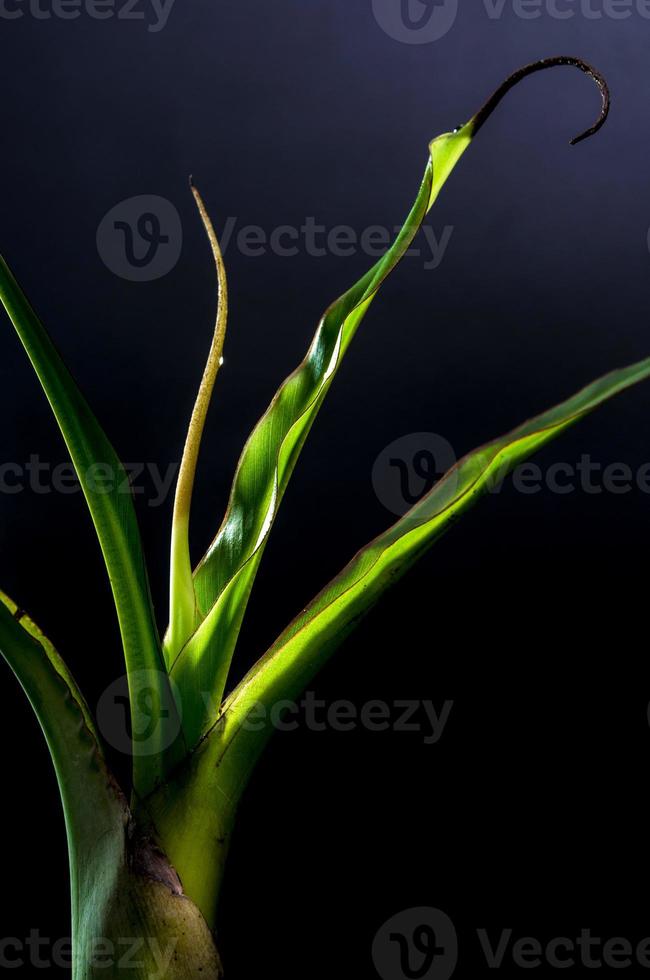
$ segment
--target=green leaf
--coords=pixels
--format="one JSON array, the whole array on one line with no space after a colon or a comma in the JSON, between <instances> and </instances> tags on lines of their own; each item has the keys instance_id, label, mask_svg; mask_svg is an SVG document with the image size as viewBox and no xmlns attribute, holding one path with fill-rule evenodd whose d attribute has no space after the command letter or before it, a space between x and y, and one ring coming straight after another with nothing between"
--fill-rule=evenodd
<instances>
[{"instance_id":1,"label":"green leaf","mask_svg":"<svg viewBox=\"0 0 650 980\"><path fill-rule=\"evenodd\" d=\"M519 464L618 393L650 377L650 358L606 375L561 404L523 424L519 428L463 457L405 516L358 553L343 570L291 624L224 702L223 714L202 748L208 761L203 778L212 780L218 807L226 799L231 810L240 795L253 766L271 732L267 721L270 708L286 699L295 700L359 620L390 585L399 579L479 498L497 486ZM215 740L211 749L205 745Z\"/></svg>"},{"instance_id":2,"label":"green leaf","mask_svg":"<svg viewBox=\"0 0 650 980\"><path fill-rule=\"evenodd\" d=\"M211 247L217 273L218 295L216 322L209 354L190 421L176 488L172 527L170 570L170 616L168 634L164 646L166 662L170 667L174 649L178 650L199 624L199 619L190 557L189 538L190 511L198 457L208 410L217 376L223 360L222 356L228 317L228 297L226 272L220 247L211 221L199 192L191 181L191 189Z\"/></svg>"},{"instance_id":3,"label":"green leaf","mask_svg":"<svg viewBox=\"0 0 650 980\"><path fill-rule=\"evenodd\" d=\"M304 362L283 383L243 450L236 473L227 512L217 536L195 573L194 580L198 617L202 622L182 646L178 634L167 636L165 643L167 660L180 691L184 712L184 731L188 745L193 747L217 717L239 631L260 560L284 493L305 440L358 327L381 286L405 254L446 181L473 138L507 92L529 74L560 65L577 67L595 79L601 91L604 107L596 124L572 142L577 142L597 131L606 119L609 103L606 83L592 68L575 58L553 58L530 65L511 76L467 124L434 140L429 147L429 158L418 196L402 229L390 250L364 277L325 312Z\"/></svg>"},{"instance_id":4,"label":"green leaf","mask_svg":"<svg viewBox=\"0 0 650 980\"><path fill-rule=\"evenodd\" d=\"M73 929L77 951L94 940L92 925L95 912L104 908L113 892L123 863L125 828L128 812L126 801L108 771L90 713L69 671L52 645L35 625L7 596L0 592L0 651L16 675L30 701L44 733L55 768L63 805L68 839L71 882ZM37 882L39 869L32 869ZM14 808L21 802L13 800Z\"/></svg>"},{"instance_id":5,"label":"green leaf","mask_svg":"<svg viewBox=\"0 0 650 980\"><path fill-rule=\"evenodd\" d=\"M145 729L153 717L167 719L170 726L175 724L176 709L164 664L152 607L140 536L127 476L115 452L37 317L4 261L0 256L0 297L38 376L61 430L77 473L99 538L115 601L129 677L133 731ZM163 753L170 743L168 726L162 723L159 727L160 751L141 754L134 739L134 788L137 793L147 795L167 771ZM181 749L177 739L167 751L172 765Z\"/></svg>"},{"instance_id":6,"label":"green leaf","mask_svg":"<svg viewBox=\"0 0 650 980\"><path fill-rule=\"evenodd\" d=\"M126 800L105 762L99 738L86 704L63 661L35 624L0 592L0 651L12 668L30 700L46 738L55 769L63 805L68 842L71 892L73 976L77 980L94 980L105 975L110 963L102 962L107 942L139 942L137 976L161 976L160 950L171 949L180 962L175 977L222 976L212 936L194 904L183 895L178 877L132 816ZM36 883L49 870L32 864L28 868ZM13 814L20 819L20 799L12 799Z\"/></svg>"},{"instance_id":7,"label":"green leaf","mask_svg":"<svg viewBox=\"0 0 650 980\"><path fill-rule=\"evenodd\" d=\"M189 893L212 925L215 906L238 804L255 764L272 733L272 709L297 698L356 625L384 593L482 496L495 488L519 464L618 393L650 377L650 358L604 376L566 401L464 457L401 519L357 554L336 578L303 610L228 697L215 724L183 767L147 801L147 807L166 851ZM204 875L206 864L216 870L213 876Z\"/></svg>"},{"instance_id":8,"label":"green leaf","mask_svg":"<svg viewBox=\"0 0 650 980\"><path fill-rule=\"evenodd\" d=\"M408 250L427 213L459 158L470 143L472 123L455 133L444 134L430 144L430 157L417 198L400 234L389 252L349 291L328 309L321 321L306 358L292 375L284 382L246 444L236 474L227 513L217 537L195 573L194 581L201 623L181 651L175 651L167 637L168 655L173 661L171 675L180 689L184 712L185 738L192 747L216 718L236 641L253 581L282 498L307 435L353 337L380 286Z\"/></svg>"}]
</instances>

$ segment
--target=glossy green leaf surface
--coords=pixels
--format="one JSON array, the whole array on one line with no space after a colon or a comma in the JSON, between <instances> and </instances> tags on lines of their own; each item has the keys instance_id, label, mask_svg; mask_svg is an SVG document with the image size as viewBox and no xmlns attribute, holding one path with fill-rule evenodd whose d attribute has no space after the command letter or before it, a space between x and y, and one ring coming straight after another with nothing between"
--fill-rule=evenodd
<instances>
[{"instance_id":1,"label":"glossy green leaf surface","mask_svg":"<svg viewBox=\"0 0 650 980\"><path fill-rule=\"evenodd\" d=\"M255 575L284 493L305 440L362 319L385 280L409 248L426 215L461 156L506 92L528 75L554 66L574 66L592 77L600 89L603 107L596 123L573 140L574 144L597 132L607 117L609 97L605 80L580 59L561 57L530 64L508 78L469 123L432 141L422 184L405 224L387 254L324 314L305 359L283 384L247 442L239 462L226 515L215 540L193 575L190 562L189 521L198 453L223 346L227 307L225 272L213 228L195 191L217 264L220 302L213 342L190 424L175 501L171 554L170 629L162 646L157 635L137 522L126 475L111 446L6 265L0 259L0 296L40 379L72 456L99 538L112 587L125 651L131 702L135 793L131 812L107 768L93 720L66 666L43 634L14 603L0 592L0 650L24 687L44 731L59 780L69 838L76 958L74 980L97 980L88 950L97 936L126 937L152 923L156 939L177 922L178 976L222 976L213 938L216 902L238 802L256 761L273 730L274 708L296 699L357 622L381 596L468 509L520 463L614 395L650 376L650 359L603 377L565 402L464 457L410 512L358 553L340 574L305 608L224 702L227 674Z\"/></svg>"},{"instance_id":2,"label":"glossy green leaf surface","mask_svg":"<svg viewBox=\"0 0 650 980\"><path fill-rule=\"evenodd\" d=\"M303 610L224 702L222 712L212 729L180 770L148 800L148 809L167 852L190 893L209 922L213 923L216 900L238 804L257 760L273 731L273 710L287 701L295 701L354 627L382 595L480 498L496 488L514 468L615 395L650 378L650 358L609 374L586 387L566 401L463 457L405 516L358 553L334 580ZM206 863L219 872L214 876L204 875Z\"/></svg>"},{"instance_id":3,"label":"glossy green leaf surface","mask_svg":"<svg viewBox=\"0 0 650 980\"><path fill-rule=\"evenodd\" d=\"M303 444L352 339L379 288L409 248L426 215L458 160L471 141L472 122L457 132L442 135L430 144L430 156L416 201L392 248L360 281L325 312L306 357L297 370L286 379L247 442L239 462L227 513L216 539L194 574L194 584L202 623L179 653L169 648L167 655L173 661L172 675L182 694L185 734L188 745L194 745L217 716L226 677L255 574L279 506Z\"/></svg>"},{"instance_id":4,"label":"glossy green leaf surface","mask_svg":"<svg viewBox=\"0 0 650 980\"><path fill-rule=\"evenodd\" d=\"M52 645L30 619L4 594L0 592L0 651L14 672L30 701L44 733L55 768L64 810L69 850L73 929L76 950L80 955L86 943L89 949L95 937L95 917L105 906L114 889L123 864L125 827L128 812L125 800L108 772L90 713L70 673ZM20 815L20 800L13 799L13 809ZM33 867L33 873L38 881L39 870Z\"/></svg>"},{"instance_id":5,"label":"glossy green leaf surface","mask_svg":"<svg viewBox=\"0 0 650 980\"><path fill-rule=\"evenodd\" d=\"M99 538L115 601L128 671L134 732L148 728L152 716L173 720L176 711L164 665L151 603L148 581L136 517L127 476L115 452L40 322L4 261L0 257L0 296L38 376L61 430L77 473ZM161 751L153 753L148 742L146 755L139 752L138 742L134 739L134 787L139 794L147 794L165 774L163 749L169 742L166 725L159 725Z\"/></svg>"},{"instance_id":6,"label":"glossy green leaf surface","mask_svg":"<svg viewBox=\"0 0 650 980\"><path fill-rule=\"evenodd\" d=\"M218 747L220 792L236 799L270 731L261 721L272 706L284 699L296 698L355 624L390 585L398 579L466 510L492 489L520 463L613 396L650 377L650 358L606 375L561 404L532 419L505 436L489 443L464 457L404 517L358 553L346 567L293 622L225 702L223 715L208 741L214 737Z\"/></svg>"},{"instance_id":7,"label":"glossy green leaf surface","mask_svg":"<svg viewBox=\"0 0 650 980\"><path fill-rule=\"evenodd\" d=\"M592 67L576 58L559 57L530 64L511 75L467 124L432 141L423 181L410 213L391 249L364 277L325 312L304 361L284 382L246 444L239 462L226 515L217 536L194 574L195 608L200 624L184 642L172 630L165 639L166 659L182 698L184 736L189 747L195 746L219 714L230 664L255 575L284 493L303 444L358 327L380 287L409 248L424 219L461 156L507 92L529 75L554 67L567 66L580 69L597 83L602 97L602 110L595 124L571 141L577 143L598 131L607 117L610 101L606 82Z\"/></svg>"}]
</instances>

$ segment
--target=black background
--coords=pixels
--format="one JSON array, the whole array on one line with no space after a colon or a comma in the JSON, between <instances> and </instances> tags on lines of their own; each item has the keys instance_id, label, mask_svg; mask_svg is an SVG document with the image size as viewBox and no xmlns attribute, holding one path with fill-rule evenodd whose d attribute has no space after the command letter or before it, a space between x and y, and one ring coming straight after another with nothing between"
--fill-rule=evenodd
<instances>
[{"instance_id":1,"label":"black background","mask_svg":"<svg viewBox=\"0 0 650 980\"><path fill-rule=\"evenodd\" d=\"M168 465L178 459L211 328L215 290L209 253L186 184L192 172L220 230L227 216L268 230L313 216L323 225L392 226L403 219L418 188L429 138L468 118L509 71L538 57L572 53L595 63L610 80L614 107L604 132L574 149L567 142L598 113L598 93L580 73L565 68L534 77L511 94L459 165L429 220L437 233L454 226L449 250L437 271L406 258L373 306L318 419L284 502L252 599L237 659L238 672L252 662L318 588L391 519L370 483L373 461L390 441L410 432L442 433L460 454L561 399L598 374L649 354L648 233L650 221L650 21L640 16L523 20L509 8L492 21L481 3L463 3L451 32L433 44L401 44L379 29L369 0L178 1L164 30L152 34L141 21L2 19L2 248L124 459ZM547 939L591 928L594 934L640 939L650 934L647 912L647 559L650 505L647 494L518 494L510 486L485 501L430 553L358 630L311 688L326 700L454 699L448 727L438 745L423 745L422 734L306 731L276 736L243 803L221 906L220 945L231 980L273 971L284 977L374 977L370 946L383 921L401 909L427 904L451 916L460 938L460 976L484 972L474 933L479 926ZM232 244L227 253L232 308L225 363L204 443L192 528L197 559L219 524L239 449L279 383L304 354L320 312L370 264L367 256L243 256ZM69 660L91 703L122 670L117 630L99 552L80 496L26 492L1 497L2 587L30 612ZM0 716L3 774L3 936L65 936L69 928L63 822L47 752L14 678L3 670ZM166 277L149 283L128 282L108 271L96 251L96 228L109 207L138 194L161 194L180 210L184 236L181 260ZM0 346L0 461L64 461L64 447L24 355L6 320ZM648 460L649 388L627 393L543 452L539 462L626 462L635 470ZM171 503L154 508L138 504L157 609L164 626Z\"/></svg>"}]
</instances>

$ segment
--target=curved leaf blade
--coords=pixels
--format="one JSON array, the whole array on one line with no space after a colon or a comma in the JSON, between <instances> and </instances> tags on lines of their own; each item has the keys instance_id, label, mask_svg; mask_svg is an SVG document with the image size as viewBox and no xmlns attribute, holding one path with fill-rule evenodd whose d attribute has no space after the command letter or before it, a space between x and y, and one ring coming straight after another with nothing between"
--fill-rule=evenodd
<instances>
[{"instance_id":1,"label":"curved leaf blade","mask_svg":"<svg viewBox=\"0 0 650 980\"><path fill-rule=\"evenodd\" d=\"M181 691L186 742L192 747L212 724L218 712L228 670L254 578L281 501L307 435L357 329L381 286L407 251L452 170L472 140L473 121L455 132L441 135L430 144L430 156L415 203L394 244L382 259L355 285L326 311L304 361L284 382L248 440L239 462L226 515L216 539L195 572L194 583L202 623L180 651L167 650L174 657L171 675Z\"/></svg>"},{"instance_id":2,"label":"curved leaf blade","mask_svg":"<svg viewBox=\"0 0 650 980\"><path fill-rule=\"evenodd\" d=\"M228 292L226 270L217 237L201 196L194 183L189 182L211 249L215 265L218 291L216 321L208 357L191 417L178 476L173 513L170 564L170 609L168 635L163 649L168 667L173 654L169 651L178 650L199 624L199 620L190 555L189 538L190 511L199 452L208 411L218 373L222 363L228 316Z\"/></svg>"},{"instance_id":3,"label":"curved leaf blade","mask_svg":"<svg viewBox=\"0 0 650 980\"><path fill-rule=\"evenodd\" d=\"M147 574L136 516L127 476L114 450L4 260L0 256L0 297L36 372L61 430L84 493L99 540L114 596L129 677L132 720L134 731L145 729L152 717L169 718L176 710L165 668L151 601ZM168 741L164 726L160 724L160 752L138 754L138 742L134 740L134 785L137 793L147 795L165 773L164 746Z\"/></svg>"},{"instance_id":4,"label":"curved leaf blade","mask_svg":"<svg viewBox=\"0 0 650 980\"><path fill-rule=\"evenodd\" d=\"M409 513L357 554L343 570L288 627L225 701L218 720L184 765L146 802L169 856L206 917L212 916L238 804L255 764L273 732L272 708L296 700L336 649L391 584L404 574L479 498L500 482L513 468L618 393L650 377L650 358L605 376L561 404L523 424L509 434L477 449L460 460ZM203 874L207 862L220 872L209 881Z\"/></svg>"},{"instance_id":5,"label":"curved leaf blade","mask_svg":"<svg viewBox=\"0 0 650 980\"><path fill-rule=\"evenodd\" d=\"M33 622L5 595L0 592L0 651L12 669L28 697L44 733L56 772L64 811L69 850L73 930L78 950L85 940L90 944L94 939L92 926L94 910L103 908L114 889L123 861L127 804L106 766L99 739L87 706L70 672L52 645Z\"/></svg>"},{"instance_id":6,"label":"curved leaf blade","mask_svg":"<svg viewBox=\"0 0 650 980\"><path fill-rule=\"evenodd\" d=\"M268 717L269 708L285 699L295 699L361 618L391 584L398 580L461 516L519 464L617 394L650 378L650 358L600 378L566 401L519 426L509 434L470 453L458 462L405 516L358 553L346 567L290 625L224 702L223 714L207 741L216 740L210 756L221 795L237 799L257 758L270 735L270 728L259 720ZM253 716L256 724L245 724Z\"/></svg>"},{"instance_id":7,"label":"curved leaf blade","mask_svg":"<svg viewBox=\"0 0 650 980\"><path fill-rule=\"evenodd\" d=\"M429 146L429 159L419 194L405 224L391 249L357 284L329 308L322 319L307 356L297 370L284 382L244 448L238 467L225 519L210 549L196 570L194 582L200 625L179 649L176 637L168 636L165 643L167 656L180 689L185 715L184 728L188 744L193 747L217 716L237 638L255 575L282 497L302 447L342 359L360 323L383 282L406 252L426 215L465 149L507 93L525 78L540 71L561 66L577 68L596 82L601 94L601 111L595 123L571 141L575 144L598 132L605 122L609 111L609 93L606 81L594 67L574 57L560 56L532 63L509 76L467 124L434 140Z\"/></svg>"}]
</instances>

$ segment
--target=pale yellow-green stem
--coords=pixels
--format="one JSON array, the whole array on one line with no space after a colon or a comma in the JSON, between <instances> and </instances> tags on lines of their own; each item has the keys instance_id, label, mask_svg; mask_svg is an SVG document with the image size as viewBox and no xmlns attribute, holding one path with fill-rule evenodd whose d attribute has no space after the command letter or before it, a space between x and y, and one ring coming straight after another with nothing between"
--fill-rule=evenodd
<instances>
[{"instance_id":1,"label":"pale yellow-green stem","mask_svg":"<svg viewBox=\"0 0 650 980\"><path fill-rule=\"evenodd\" d=\"M227 324L228 308L227 277L221 251L215 231L200 194L192 182L191 188L212 249L216 267L218 287L218 303L215 329L207 361L190 421L177 483L172 524L170 578L170 622L165 644L165 655L168 666L198 624L189 543L189 526L192 495L199 451L208 410L216 378L223 360L222 356Z\"/></svg>"}]
</instances>

